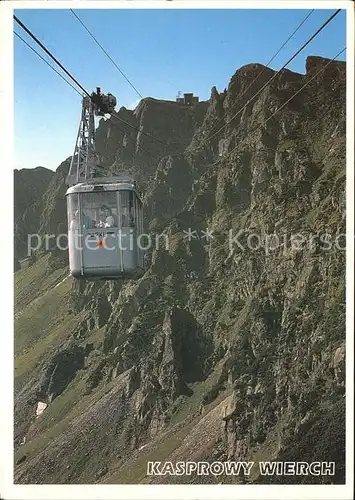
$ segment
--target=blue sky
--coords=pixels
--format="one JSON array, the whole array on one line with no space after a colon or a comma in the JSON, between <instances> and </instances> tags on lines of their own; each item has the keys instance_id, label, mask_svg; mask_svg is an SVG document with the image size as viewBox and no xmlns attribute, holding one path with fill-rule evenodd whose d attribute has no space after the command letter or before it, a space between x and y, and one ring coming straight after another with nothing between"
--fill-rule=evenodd
<instances>
[{"instance_id":1,"label":"blue sky","mask_svg":"<svg viewBox=\"0 0 355 500\"><path fill-rule=\"evenodd\" d=\"M301 10L188 10L147 9L143 10L76 10L76 12L143 96L175 100L178 91L195 93L202 99L209 99L211 87L215 85L218 90L223 90L236 70L246 64L255 62L265 64L294 30L309 11ZM39 165L54 169L73 152L81 110L80 97L23 43L15 37L14 43L15 57L15 168L33 168ZM103 92L112 92L118 98L118 107L125 106L131 109L137 104L139 97L87 33L69 10L29 10L16 10L15 14L48 48L89 92L100 86ZM317 55L332 58L346 45L345 12L341 12L287 68L301 73L305 72L305 60L308 55ZM316 10L272 63L271 67L278 70L335 10ZM16 31L46 57L15 22Z\"/></svg>"}]
</instances>

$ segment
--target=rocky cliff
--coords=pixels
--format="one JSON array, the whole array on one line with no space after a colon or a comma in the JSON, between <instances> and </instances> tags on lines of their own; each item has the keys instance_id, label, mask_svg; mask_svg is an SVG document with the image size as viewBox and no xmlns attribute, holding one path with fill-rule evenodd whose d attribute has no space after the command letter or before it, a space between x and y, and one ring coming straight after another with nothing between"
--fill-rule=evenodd
<instances>
[{"instance_id":1,"label":"rocky cliff","mask_svg":"<svg viewBox=\"0 0 355 500\"><path fill-rule=\"evenodd\" d=\"M28 256L27 245L27 234L35 233L38 229L38 221L43 209L43 196L51 179L54 175L54 172L42 167L38 167L33 169L14 170L14 177L14 253L15 269L20 269L19 260Z\"/></svg>"},{"instance_id":2,"label":"rocky cliff","mask_svg":"<svg viewBox=\"0 0 355 500\"><path fill-rule=\"evenodd\" d=\"M145 228L160 242L147 252L147 271L140 280L101 284L79 284L69 278L65 252L40 253L30 268L15 273L15 439L16 483L265 482L255 468L249 476L147 476L147 462L153 460L250 461L277 460L336 461L336 476L280 476L278 482L344 483L345 465L345 254L345 63L309 56L305 76L284 70L238 116L234 116L274 72L255 63L238 69L223 94L213 88L209 102L190 107L144 98L134 112L122 108L118 114L126 123L111 119L100 123L97 134L100 159L110 173L130 172L136 175L144 192ZM40 231L56 231L65 220L64 189L66 162L56 172L42 198L44 205L39 222ZM38 401L48 404L43 414L35 418ZM155 142L141 131L159 137L164 144ZM287 102L306 82L307 86L294 98ZM272 114L286 102L281 112Z\"/></svg>"}]
</instances>

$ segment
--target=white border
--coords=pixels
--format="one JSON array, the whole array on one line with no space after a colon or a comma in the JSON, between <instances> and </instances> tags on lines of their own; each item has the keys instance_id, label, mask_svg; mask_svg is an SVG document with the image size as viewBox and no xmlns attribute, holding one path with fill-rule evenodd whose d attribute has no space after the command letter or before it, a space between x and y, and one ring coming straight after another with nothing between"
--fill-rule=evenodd
<instances>
[{"instance_id":1,"label":"white border","mask_svg":"<svg viewBox=\"0 0 355 500\"><path fill-rule=\"evenodd\" d=\"M3 288L7 285L0 302L5 307L1 312L1 317L5 317L5 326L2 330L2 347L0 354L4 356L0 361L0 365L2 386L5 390L2 397L4 413L0 418L0 433L1 437L0 454L1 459L0 468L0 496L4 496L4 490L9 490L3 486L8 477L12 479L13 471L12 463L13 447L13 425L13 387L12 382L14 370L13 332L13 306L13 230L8 245L1 245L1 262L7 263L4 267L5 276L9 272L8 279L2 280ZM2 156L1 160L3 194L0 198L0 202L5 204L0 213L8 213L7 217L11 219L12 228L14 227L13 214L14 203L13 198L14 116L13 55L12 8L0 2L0 136Z\"/></svg>"},{"instance_id":2,"label":"white border","mask_svg":"<svg viewBox=\"0 0 355 500\"><path fill-rule=\"evenodd\" d=\"M354 61L354 3L347 13L347 50L346 55L347 67L346 122L346 165L347 169L346 184L346 237L347 241L346 264L346 376L346 484L353 485L354 481L354 237L355 233L354 228L354 166L355 162L354 155L354 89L355 82Z\"/></svg>"},{"instance_id":3,"label":"white border","mask_svg":"<svg viewBox=\"0 0 355 500\"><path fill-rule=\"evenodd\" d=\"M1 201L6 203L2 213L8 214L8 207L13 205L13 140L14 134L13 97L13 46L12 19L13 9L66 9L70 8L91 9L178 9L228 9L232 8L263 9L334 9L341 8L347 10L347 207L347 310L346 323L347 363L346 367L347 385L346 485L279 486L259 485L238 486L226 485L178 485L57 485L49 486L13 485L13 466L12 462L13 444L13 338L10 334L13 329L13 261L12 236L9 243L4 241L1 250L11 265L5 265L9 280L4 280L3 301L6 320L2 341L4 358L0 363L0 368L3 372L1 380L5 382L6 390L3 399L6 403L0 415L4 425L0 426L3 435L1 442L0 495L7 500L32 499L94 499L101 498L114 499L137 498L158 499L197 498L212 499L267 499L307 499L314 498L334 500L352 499L353 469L353 386L354 362L353 358L354 292L354 95L354 22L352 2L332 0L314 1L305 0L295 1L282 0L278 1L188 1L184 0L164 1L79 1L15 1L0 1L0 138L2 145L2 169L6 176ZM9 239L6 233L2 240Z\"/></svg>"},{"instance_id":4,"label":"white border","mask_svg":"<svg viewBox=\"0 0 355 500\"><path fill-rule=\"evenodd\" d=\"M169 1L165 0L102 0L98 1L92 0L57 0L55 3L44 0L8 0L12 9L28 8L53 9L68 9L70 8L81 9L173 9L227 9L304 9L309 10L310 8L321 9L345 9L349 8L350 0L247 0L175 0Z\"/></svg>"}]
</instances>

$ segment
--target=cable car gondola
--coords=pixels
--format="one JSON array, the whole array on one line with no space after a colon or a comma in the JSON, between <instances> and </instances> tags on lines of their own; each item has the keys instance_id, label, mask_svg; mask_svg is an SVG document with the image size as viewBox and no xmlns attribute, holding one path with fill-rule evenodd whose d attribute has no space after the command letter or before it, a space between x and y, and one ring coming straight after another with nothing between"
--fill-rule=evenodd
<instances>
[{"instance_id":1,"label":"cable car gondola","mask_svg":"<svg viewBox=\"0 0 355 500\"><path fill-rule=\"evenodd\" d=\"M119 279L125 277L132 278L141 276L143 272L143 252L139 245L139 236L143 233L142 204L137 192L134 181L128 178L116 177L109 178L105 177L95 179L72 186L67 191L68 224L69 260L71 275L76 278L83 279Z\"/></svg>"},{"instance_id":2,"label":"cable car gondola","mask_svg":"<svg viewBox=\"0 0 355 500\"><path fill-rule=\"evenodd\" d=\"M97 156L95 150L95 137L94 114L102 116L113 111L116 104L116 98L110 94L104 95L99 88L89 96L83 96L82 113L75 150L73 155L67 180L68 188L66 193L67 203L69 255L70 274L77 279L105 280L140 277L143 273L143 252L139 244L143 229L142 203L137 191L134 179L128 176L104 177L97 177L100 168L97 163Z\"/></svg>"}]
</instances>

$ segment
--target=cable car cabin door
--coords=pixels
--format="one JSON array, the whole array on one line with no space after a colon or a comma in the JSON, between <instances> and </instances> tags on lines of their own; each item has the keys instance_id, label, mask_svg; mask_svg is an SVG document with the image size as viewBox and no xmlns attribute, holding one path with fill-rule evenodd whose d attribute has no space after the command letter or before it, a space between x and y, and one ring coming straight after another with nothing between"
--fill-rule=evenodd
<instances>
[{"instance_id":1,"label":"cable car cabin door","mask_svg":"<svg viewBox=\"0 0 355 500\"><path fill-rule=\"evenodd\" d=\"M83 270L85 276L99 277L116 277L122 273L124 269L122 265L123 264L122 255L122 245L119 244L119 230L116 228L97 228L93 229L83 229L83 237L84 241L83 250Z\"/></svg>"},{"instance_id":2,"label":"cable car cabin door","mask_svg":"<svg viewBox=\"0 0 355 500\"><path fill-rule=\"evenodd\" d=\"M137 234L136 229L129 227L123 227L119 228L108 228L83 230L84 245L83 246L83 259L82 263L83 269L83 276L87 278L98 279L118 279L125 276L130 277L139 276L143 270L138 258L138 252L136 242Z\"/></svg>"},{"instance_id":3,"label":"cable car cabin door","mask_svg":"<svg viewBox=\"0 0 355 500\"><path fill-rule=\"evenodd\" d=\"M83 237L82 254L82 277L90 279L118 279L122 277L133 277L142 273L142 268L138 254L137 239L139 229L134 220L135 216L134 205L134 193L126 190L121 192L85 193L80 200L81 212L81 225Z\"/></svg>"}]
</instances>

